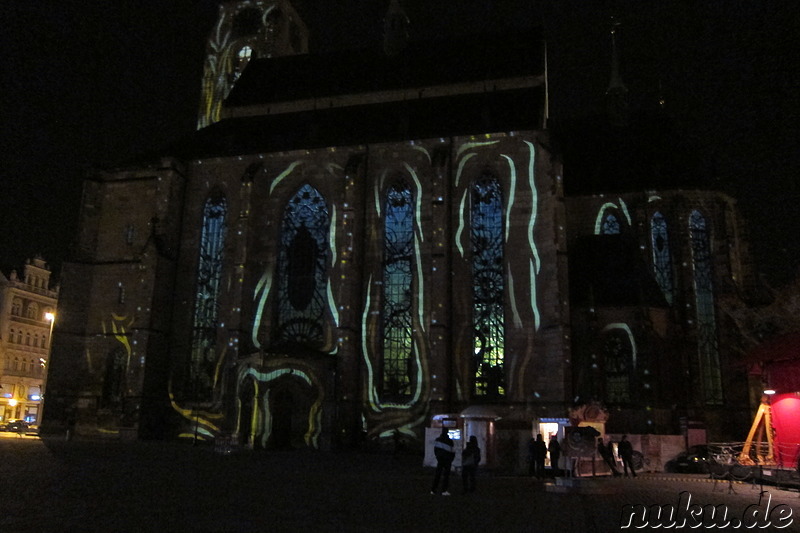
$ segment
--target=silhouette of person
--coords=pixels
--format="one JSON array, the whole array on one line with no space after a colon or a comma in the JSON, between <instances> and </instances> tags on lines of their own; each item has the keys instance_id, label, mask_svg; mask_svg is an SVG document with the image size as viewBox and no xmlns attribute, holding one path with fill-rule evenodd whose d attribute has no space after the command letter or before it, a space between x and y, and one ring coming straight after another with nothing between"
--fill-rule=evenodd
<instances>
[{"instance_id":1,"label":"silhouette of person","mask_svg":"<svg viewBox=\"0 0 800 533\"><path fill-rule=\"evenodd\" d=\"M452 439L449 437L447 428L443 426L440 436L435 439L434 446L434 453L437 463L433 484L431 490L431 494L437 494L440 478L442 482L442 495L449 496L448 488L450 471L452 462L455 457L455 452Z\"/></svg>"},{"instance_id":2,"label":"silhouette of person","mask_svg":"<svg viewBox=\"0 0 800 533\"><path fill-rule=\"evenodd\" d=\"M533 474L538 478L545 476L545 461L547 453L547 446L544 441L542 434L537 434L536 440L532 441L531 448L532 448L531 452L533 467Z\"/></svg>"},{"instance_id":3,"label":"silhouette of person","mask_svg":"<svg viewBox=\"0 0 800 533\"><path fill-rule=\"evenodd\" d=\"M618 444L618 451L623 463L624 473L625 477L628 477L628 469L630 469L633 478L637 476L632 463L633 457L633 451L632 444L627 439L627 435L623 435L620 442Z\"/></svg>"},{"instance_id":4,"label":"silhouette of person","mask_svg":"<svg viewBox=\"0 0 800 533\"><path fill-rule=\"evenodd\" d=\"M548 449L550 456L551 465L551 469L554 473L555 476L558 476L560 471L559 466L559 461L561 453L561 447L557 439L556 435L552 435L549 442Z\"/></svg>"},{"instance_id":5,"label":"silhouette of person","mask_svg":"<svg viewBox=\"0 0 800 533\"><path fill-rule=\"evenodd\" d=\"M621 475L614 464L613 453L609 443L608 447L604 442L602 437L597 439L597 451L609 468L614 477L617 477Z\"/></svg>"},{"instance_id":6,"label":"silhouette of person","mask_svg":"<svg viewBox=\"0 0 800 533\"><path fill-rule=\"evenodd\" d=\"M462 472L463 492L466 493L475 491L476 484L475 480L477 468L481 460L481 452L478 446L477 437L471 436L467 445L462 454Z\"/></svg>"}]
</instances>

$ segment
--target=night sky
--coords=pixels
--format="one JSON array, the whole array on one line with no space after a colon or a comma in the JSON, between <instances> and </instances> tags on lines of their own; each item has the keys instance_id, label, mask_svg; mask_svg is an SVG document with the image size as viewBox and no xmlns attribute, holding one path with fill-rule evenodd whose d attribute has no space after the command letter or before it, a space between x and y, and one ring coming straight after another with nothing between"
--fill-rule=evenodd
<instances>
[{"instance_id":1,"label":"night sky","mask_svg":"<svg viewBox=\"0 0 800 533\"><path fill-rule=\"evenodd\" d=\"M800 264L800 242L794 228L800 193L797 174L800 169L800 79L796 38L800 33L800 11L788 3L751 1L733 2L552 0L544 3L531 0L405 0L404 5L412 24L412 38L427 38L447 33L465 34L543 24L548 43L551 118L563 121L601 111L610 68L609 19L614 14L620 21L620 68L633 107L650 105L663 95L667 111L705 158L713 182L736 197L748 223L754 253L762 273L774 286L794 278ZM0 269L7 275L12 268L21 268L26 258L39 253L58 271L76 231L82 179L88 169L107 167L161 147L194 131L206 38L218 11L211 0L72 2L13 0L4 4L0 37L2 128L0 135ZM311 52L381 45L381 21L389 0L297 0L293 3L311 31Z\"/></svg>"}]
</instances>

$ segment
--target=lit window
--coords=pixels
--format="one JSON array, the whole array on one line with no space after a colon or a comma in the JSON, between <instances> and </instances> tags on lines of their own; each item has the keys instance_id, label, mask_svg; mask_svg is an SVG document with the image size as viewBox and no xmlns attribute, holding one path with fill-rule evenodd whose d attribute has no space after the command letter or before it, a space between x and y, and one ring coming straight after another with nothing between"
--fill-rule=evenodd
<instances>
[{"instance_id":1,"label":"lit window","mask_svg":"<svg viewBox=\"0 0 800 533\"><path fill-rule=\"evenodd\" d=\"M475 382L474 394L481 396L501 396L505 394L504 351L504 280L503 219L502 214L503 202L500 184L494 177L486 176L473 184L471 194L471 238L473 293L473 359Z\"/></svg>"},{"instance_id":2,"label":"lit window","mask_svg":"<svg viewBox=\"0 0 800 533\"><path fill-rule=\"evenodd\" d=\"M722 404L722 394L721 375L715 318L714 299L712 276L712 259L710 251L710 238L705 218L696 210L691 213L689 222L690 230L696 304L698 351L703 392L707 404Z\"/></svg>"},{"instance_id":3,"label":"lit window","mask_svg":"<svg viewBox=\"0 0 800 533\"><path fill-rule=\"evenodd\" d=\"M277 327L275 341L280 345L308 346L314 349L324 343L324 321L327 299L326 295L328 255L328 243L330 220L326 202L317 190L306 184L292 197L285 207L281 231L277 275L278 286Z\"/></svg>"},{"instance_id":4,"label":"lit window","mask_svg":"<svg viewBox=\"0 0 800 533\"><path fill-rule=\"evenodd\" d=\"M414 371L413 365L412 312L413 305L412 290L414 266L414 213L412 193L407 183L396 183L388 191L385 204L384 228L383 304L382 313L383 341L382 374L383 378L382 389L384 399L398 399L411 394L411 377Z\"/></svg>"},{"instance_id":5,"label":"lit window","mask_svg":"<svg viewBox=\"0 0 800 533\"><path fill-rule=\"evenodd\" d=\"M206 201L204 206L198 257L193 320L193 331L191 361L191 377L195 398L208 398L212 388L216 362L216 348L218 317L226 231L227 202L223 195L215 190Z\"/></svg>"},{"instance_id":6,"label":"lit window","mask_svg":"<svg viewBox=\"0 0 800 533\"><path fill-rule=\"evenodd\" d=\"M668 303L672 304L673 298L673 277L672 264L666 220L660 212L656 212L651 219L651 242L653 258L653 265L655 277Z\"/></svg>"}]
</instances>

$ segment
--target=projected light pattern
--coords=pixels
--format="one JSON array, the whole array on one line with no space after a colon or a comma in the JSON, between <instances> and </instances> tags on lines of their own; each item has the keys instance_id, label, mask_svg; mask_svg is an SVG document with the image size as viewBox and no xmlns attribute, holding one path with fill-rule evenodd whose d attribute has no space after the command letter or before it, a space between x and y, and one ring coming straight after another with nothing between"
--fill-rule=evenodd
<instances>
[{"instance_id":1,"label":"projected light pattern","mask_svg":"<svg viewBox=\"0 0 800 533\"><path fill-rule=\"evenodd\" d=\"M672 304L673 300L673 276L671 256L669 244L668 230L666 220L660 212L655 212L651 219L651 240L654 272L656 280L660 287L668 303Z\"/></svg>"},{"instance_id":2,"label":"projected light pattern","mask_svg":"<svg viewBox=\"0 0 800 533\"><path fill-rule=\"evenodd\" d=\"M600 233L604 235L619 234L620 232L620 225L618 219L613 214L609 213L605 215L602 224Z\"/></svg>"},{"instance_id":3,"label":"projected light pattern","mask_svg":"<svg viewBox=\"0 0 800 533\"><path fill-rule=\"evenodd\" d=\"M713 404L722 404L721 372L719 358L715 317L710 244L710 238L705 218L695 209L690 216L689 222L691 237L691 245L694 273L694 280L697 316L698 351L703 391L706 403Z\"/></svg>"},{"instance_id":4,"label":"projected light pattern","mask_svg":"<svg viewBox=\"0 0 800 533\"><path fill-rule=\"evenodd\" d=\"M197 270L192 338L190 378L192 383L195 399L210 399L214 378L217 359L216 350L220 287L226 231L227 202L220 193L214 193L206 200L204 208Z\"/></svg>"},{"instance_id":5,"label":"projected light pattern","mask_svg":"<svg viewBox=\"0 0 800 533\"><path fill-rule=\"evenodd\" d=\"M412 288L415 258L414 241L413 200L410 188L404 183L397 183L390 188L386 197L384 216L384 264L382 324L383 329L382 386L381 399L396 401L410 394L411 377L415 371L412 354L413 347L412 330Z\"/></svg>"},{"instance_id":6,"label":"projected light pattern","mask_svg":"<svg viewBox=\"0 0 800 533\"><path fill-rule=\"evenodd\" d=\"M502 193L499 181L491 176L485 176L473 183L471 190L471 220L470 224L471 238L473 289L473 319L474 335L473 339L475 384L474 393L479 396L500 396L505 394L504 357L504 323L503 234L503 210Z\"/></svg>"},{"instance_id":7,"label":"projected light pattern","mask_svg":"<svg viewBox=\"0 0 800 533\"><path fill-rule=\"evenodd\" d=\"M327 302L327 286L328 242L330 219L326 202L317 190L307 184L300 188L285 207L277 269L278 298L277 329L275 339L276 345L293 346L321 347L324 342L324 319Z\"/></svg>"},{"instance_id":8,"label":"projected light pattern","mask_svg":"<svg viewBox=\"0 0 800 533\"><path fill-rule=\"evenodd\" d=\"M230 92L234 84L250 59L256 55L251 44L255 44L252 40L258 38L257 32L247 36L241 35L241 28L235 26L255 26L251 23L242 25L242 19L255 18L256 25L264 25L260 32L267 33L271 32L269 15L275 6L262 2L255 1L249 3L251 7L247 7L238 13L221 8L220 15L208 41L201 91L197 128L200 129L219 121L223 102Z\"/></svg>"}]
</instances>

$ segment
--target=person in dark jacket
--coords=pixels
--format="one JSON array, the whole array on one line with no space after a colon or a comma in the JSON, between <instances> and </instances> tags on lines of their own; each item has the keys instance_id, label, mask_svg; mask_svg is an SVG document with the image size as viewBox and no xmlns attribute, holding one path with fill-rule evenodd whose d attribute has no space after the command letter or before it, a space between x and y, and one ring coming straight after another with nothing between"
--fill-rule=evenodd
<instances>
[{"instance_id":1,"label":"person in dark jacket","mask_svg":"<svg viewBox=\"0 0 800 533\"><path fill-rule=\"evenodd\" d=\"M637 476L633 466L633 451L632 444L627 439L627 435L623 435L620 442L618 444L618 453L623 463L624 475L628 478L628 469L630 469L633 478Z\"/></svg>"},{"instance_id":2,"label":"person in dark jacket","mask_svg":"<svg viewBox=\"0 0 800 533\"><path fill-rule=\"evenodd\" d=\"M559 461L561 453L561 448L556 436L557 435L552 435L548 447L548 451L550 455L550 459L551 469L555 476L558 476L560 471L559 468Z\"/></svg>"},{"instance_id":3,"label":"person in dark jacket","mask_svg":"<svg viewBox=\"0 0 800 533\"><path fill-rule=\"evenodd\" d=\"M476 436L471 436L467 445L462 454L462 473L463 491L465 494L469 492L474 492L476 484L475 480L477 468L481 460L481 455Z\"/></svg>"},{"instance_id":4,"label":"person in dark jacket","mask_svg":"<svg viewBox=\"0 0 800 533\"><path fill-rule=\"evenodd\" d=\"M617 477L621 475L617 469L614 463L613 452L610 445L606 445L602 437L597 439L597 449L598 453L604 461L608 466L613 476Z\"/></svg>"},{"instance_id":5,"label":"person in dark jacket","mask_svg":"<svg viewBox=\"0 0 800 533\"><path fill-rule=\"evenodd\" d=\"M440 478L442 481L442 495L449 496L448 488L450 471L453 460L455 457L455 452L452 439L449 437L447 428L443 427L440 435L434 442L434 453L437 463L434 480L431 490L431 494L436 494L439 484Z\"/></svg>"},{"instance_id":6,"label":"person in dark jacket","mask_svg":"<svg viewBox=\"0 0 800 533\"><path fill-rule=\"evenodd\" d=\"M531 456L532 468L531 474L539 478L545 477L545 461L547 454L547 447L542 434L537 434L536 441L532 440L529 451Z\"/></svg>"}]
</instances>

